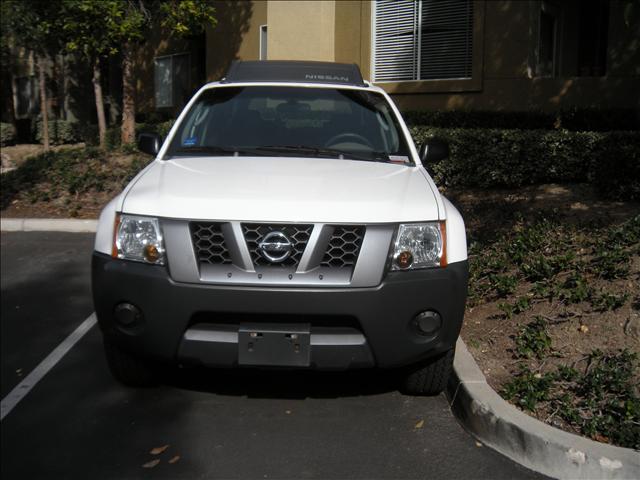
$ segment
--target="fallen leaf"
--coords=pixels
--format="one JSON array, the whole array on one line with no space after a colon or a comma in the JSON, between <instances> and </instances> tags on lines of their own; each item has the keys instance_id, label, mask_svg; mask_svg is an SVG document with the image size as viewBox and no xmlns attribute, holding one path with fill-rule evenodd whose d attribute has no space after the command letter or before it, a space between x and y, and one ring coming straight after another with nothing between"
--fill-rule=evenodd
<instances>
[{"instance_id":1,"label":"fallen leaf","mask_svg":"<svg viewBox=\"0 0 640 480\"><path fill-rule=\"evenodd\" d=\"M421 420L417 422L414 428L416 429L420 429L422 428L424 424L424 420Z\"/></svg>"},{"instance_id":2,"label":"fallen leaf","mask_svg":"<svg viewBox=\"0 0 640 480\"><path fill-rule=\"evenodd\" d=\"M593 437L593 439L599 442L606 443L610 442L609 441L609 438L600 434L595 434Z\"/></svg>"},{"instance_id":3,"label":"fallen leaf","mask_svg":"<svg viewBox=\"0 0 640 480\"><path fill-rule=\"evenodd\" d=\"M160 459L154 459L142 465L143 468L153 468L159 464L160 463Z\"/></svg>"},{"instance_id":4,"label":"fallen leaf","mask_svg":"<svg viewBox=\"0 0 640 480\"><path fill-rule=\"evenodd\" d=\"M161 454L169 448L169 446L168 444L160 447L156 447L151 450L150 453L152 455L159 455Z\"/></svg>"},{"instance_id":5,"label":"fallen leaf","mask_svg":"<svg viewBox=\"0 0 640 480\"><path fill-rule=\"evenodd\" d=\"M171 458L168 462L169 464L173 464L179 461L181 457L179 456L181 455L175 455L175 456Z\"/></svg>"}]
</instances>

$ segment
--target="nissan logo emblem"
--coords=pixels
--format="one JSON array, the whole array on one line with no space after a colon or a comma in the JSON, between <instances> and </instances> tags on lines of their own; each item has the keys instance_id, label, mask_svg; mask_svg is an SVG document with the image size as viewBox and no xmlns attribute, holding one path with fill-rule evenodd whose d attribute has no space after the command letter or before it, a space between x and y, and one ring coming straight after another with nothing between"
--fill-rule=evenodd
<instances>
[{"instance_id":1,"label":"nissan logo emblem","mask_svg":"<svg viewBox=\"0 0 640 480\"><path fill-rule=\"evenodd\" d=\"M262 240L258 244L258 250L261 254L264 257L272 263L280 263L286 260L290 256L294 249L292 242L289 239L283 232L277 231L272 231L265 235Z\"/></svg>"}]
</instances>

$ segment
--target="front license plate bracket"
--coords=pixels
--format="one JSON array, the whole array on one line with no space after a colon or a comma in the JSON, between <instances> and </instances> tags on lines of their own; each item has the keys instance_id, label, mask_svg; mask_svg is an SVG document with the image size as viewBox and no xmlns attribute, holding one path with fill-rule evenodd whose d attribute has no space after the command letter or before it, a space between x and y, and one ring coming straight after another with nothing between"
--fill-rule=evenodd
<instances>
[{"instance_id":1,"label":"front license plate bracket","mask_svg":"<svg viewBox=\"0 0 640 480\"><path fill-rule=\"evenodd\" d=\"M256 366L285 366L305 367L310 365L310 324L256 324L240 323L238 338L238 364Z\"/></svg>"}]
</instances>

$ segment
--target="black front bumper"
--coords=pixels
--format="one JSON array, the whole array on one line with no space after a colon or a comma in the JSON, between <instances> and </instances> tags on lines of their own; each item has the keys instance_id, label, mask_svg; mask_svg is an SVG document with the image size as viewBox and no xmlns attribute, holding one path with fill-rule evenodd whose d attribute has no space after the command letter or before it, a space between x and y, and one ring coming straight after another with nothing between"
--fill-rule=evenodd
<instances>
[{"instance_id":1,"label":"black front bumper","mask_svg":"<svg viewBox=\"0 0 640 480\"><path fill-rule=\"evenodd\" d=\"M394 367L410 364L453 348L462 324L467 290L468 266L466 261L452 264L444 268L387 273L381 285L371 288L268 288L176 283L170 277L166 268L119 260L94 252L92 263L92 284L95 309L101 330L108 338L133 353L163 361L187 363L198 362L211 366L236 366L238 360L237 319L251 321L306 323L311 325L311 367L321 369L338 369L369 366ZM412 321L417 314L426 310L435 310L442 318L442 326L437 335L429 337L420 334ZM143 320L125 327L115 321L115 306L128 301L143 312ZM339 340L353 337L358 332L365 342ZM340 325L341 319L349 319L349 325ZM321 339L339 339L335 342Z\"/></svg>"}]
</instances>

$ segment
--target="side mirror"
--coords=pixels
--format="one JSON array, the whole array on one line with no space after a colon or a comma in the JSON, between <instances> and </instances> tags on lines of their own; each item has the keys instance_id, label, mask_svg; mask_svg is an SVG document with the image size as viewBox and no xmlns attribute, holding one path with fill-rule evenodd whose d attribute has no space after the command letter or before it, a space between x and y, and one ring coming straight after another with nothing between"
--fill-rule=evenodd
<instances>
[{"instance_id":1,"label":"side mirror","mask_svg":"<svg viewBox=\"0 0 640 480\"><path fill-rule=\"evenodd\" d=\"M449 146L446 141L436 138L432 138L421 145L419 153L420 159L424 166L431 164L436 163L448 157L449 155Z\"/></svg>"},{"instance_id":2,"label":"side mirror","mask_svg":"<svg viewBox=\"0 0 640 480\"><path fill-rule=\"evenodd\" d=\"M151 155L156 156L160 150L162 143L162 139L159 134L151 133L141 133L138 137L137 145L139 150L143 152Z\"/></svg>"}]
</instances>

